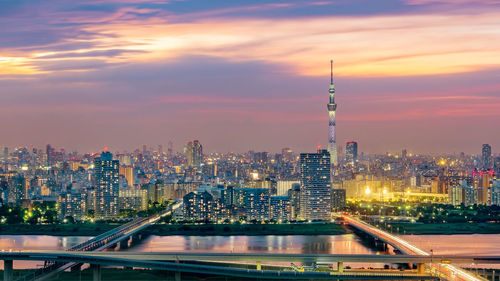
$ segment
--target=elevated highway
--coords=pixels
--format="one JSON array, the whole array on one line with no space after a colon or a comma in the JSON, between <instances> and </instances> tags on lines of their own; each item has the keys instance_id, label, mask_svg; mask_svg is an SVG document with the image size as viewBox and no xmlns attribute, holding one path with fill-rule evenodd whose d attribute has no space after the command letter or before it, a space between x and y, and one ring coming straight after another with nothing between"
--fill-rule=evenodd
<instances>
[{"instance_id":1,"label":"elevated highway","mask_svg":"<svg viewBox=\"0 0 500 281\"><path fill-rule=\"evenodd\" d=\"M121 252L111 252L107 251L103 252L53 251L2 251L0 254L0 259L5 260L23 260L52 261L62 263L82 260L88 263L94 259L112 259L142 261L163 261L186 262L197 262L201 261L214 262L294 262L315 263L334 264L338 262L355 263L387 263L391 264L404 263L435 263L448 264L452 263L469 264L500 264L500 256L474 256L452 255L437 255L433 256L425 255L355 255L337 254L333 255L327 254L293 254L267 253L263 254L257 253L224 253L202 252Z\"/></svg>"},{"instance_id":2,"label":"elevated highway","mask_svg":"<svg viewBox=\"0 0 500 281\"><path fill-rule=\"evenodd\" d=\"M413 255L428 256L431 260L423 263L418 263L418 269L420 273L423 273L426 266L431 273L443 279L449 280L468 281L485 281L486 279L475 275L457 266L449 264L439 264L431 259L435 257L422 250L401 238L386 231L380 229L352 216L346 214L342 214L342 218L352 227L369 235L376 239L384 242L392 246L397 249L402 253L408 255Z\"/></svg>"},{"instance_id":3,"label":"elevated highway","mask_svg":"<svg viewBox=\"0 0 500 281\"><path fill-rule=\"evenodd\" d=\"M180 280L180 273L191 273L246 278L293 280L434 280L439 280L439 277L428 274L417 273L412 271L408 272L354 272L332 271L326 272L279 270L261 270L258 263L256 269L229 267L225 264L217 264L223 261L288 261L311 261L332 263L339 260L346 261L362 261L371 256L367 255L350 256L346 255L333 255L329 257L322 255L315 257L315 255L305 255L279 254L259 256L255 254L209 253L137 253L103 252L55 251L42 252L38 251L20 251L18 252L0 252L0 259L12 261L17 260L33 260L52 261L58 263L67 263L90 264L93 271L94 281L100 281L101 266L119 266L143 268L175 272ZM397 260L403 262L410 262L418 257L406 256ZM192 262L209 261L215 261L209 264L188 263ZM8 280L9 276L5 276L3 280Z\"/></svg>"},{"instance_id":4,"label":"elevated highway","mask_svg":"<svg viewBox=\"0 0 500 281\"><path fill-rule=\"evenodd\" d=\"M161 218L170 214L181 205L181 203L177 203L170 206L164 213L145 218L138 218L116 228L97 236L71 248L67 251L101 251L128 239L161 219ZM36 280L41 281L49 278L57 273L79 265L78 263L69 262L65 263L44 260L48 261L43 268L38 269L32 274L24 276L16 280L17 281ZM12 262L7 259L4 259L4 281L11 281L13 267Z\"/></svg>"}]
</instances>

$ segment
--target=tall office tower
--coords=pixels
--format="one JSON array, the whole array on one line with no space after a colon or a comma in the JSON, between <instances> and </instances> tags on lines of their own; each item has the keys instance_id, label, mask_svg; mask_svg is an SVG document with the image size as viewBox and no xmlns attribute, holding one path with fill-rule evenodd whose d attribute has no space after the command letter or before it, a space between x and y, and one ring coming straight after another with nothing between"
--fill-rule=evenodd
<instances>
[{"instance_id":1,"label":"tall office tower","mask_svg":"<svg viewBox=\"0 0 500 281\"><path fill-rule=\"evenodd\" d=\"M495 174L500 175L500 156L496 156L498 157L495 157L493 162L494 166L494 170Z\"/></svg>"},{"instance_id":2,"label":"tall office tower","mask_svg":"<svg viewBox=\"0 0 500 281\"><path fill-rule=\"evenodd\" d=\"M108 218L117 217L119 214L118 204L119 190L119 160L113 160L113 155L109 152L102 152L100 158L95 159L95 172L96 188L95 197L96 199L95 214L97 218Z\"/></svg>"},{"instance_id":3,"label":"tall office tower","mask_svg":"<svg viewBox=\"0 0 500 281\"><path fill-rule=\"evenodd\" d=\"M54 164L54 159L55 149L49 144L47 144L46 148L47 166L50 167Z\"/></svg>"},{"instance_id":4,"label":"tall office tower","mask_svg":"<svg viewBox=\"0 0 500 281\"><path fill-rule=\"evenodd\" d=\"M158 145L158 152L160 155L163 154L163 145Z\"/></svg>"},{"instance_id":5,"label":"tall office tower","mask_svg":"<svg viewBox=\"0 0 500 281\"><path fill-rule=\"evenodd\" d=\"M492 182L493 172L494 171L481 171L478 173L473 173L473 186L474 188L477 192L477 203L487 205L491 205Z\"/></svg>"},{"instance_id":6,"label":"tall office tower","mask_svg":"<svg viewBox=\"0 0 500 281\"><path fill-rule=\"evenodd\" d=\"M200 167L203 161L203 149L201 143L197 140L192 141L188 142L186 150L187 164L190 167Z\"/></svg>"},{"instance_id":7,"label":"tall office tower","mask_svg":"<svg viewBox=\"0 0 500 281\"><path fill-rule=\"evenodd\" d=\"M401 154L401 158L404 159L406 159L408 154L406 149L403 149Z\"/></svg>"},{"instance_id":8,"label":"tall office tower","mask_svg":"<svg viewBox=\"0 0 500 281\"><path fill-rule=\"evenodd\" d=\"M352 167L356 166L358 154L358 146L357 142L353 141L351 141L346 143L346 152L345 156L346 160L346 165L352 166Z\"/></svg>"},{"instance_id":9,"label":"tall office tower","mask_svg":"<svg viewBox=\"0 0 500 281\"><path fill-rule=\"evenodd\" d=\"M335 90L333 80L333 60L331 60L331 78L329 92L329 102L327 106L329 113L329 132L328 147L328 151L330 154L330 163L335 166L338 164L337 153L336 140L336 136L335 125L336 127L335 118L337 105L334 100Z\"/></svg>"},{"instance_id":10,"label":"tall office tower","mask_svg":"<svg viewBox=\"0 0 500 281\"><path fill-rule=\"evenodd\" d=\"M168 148L167 150L168 156L172 156L173 152L173 143L174 142L170 141L168 143Z\"/></svg>"},{"instance_id":11,"label":"tall office tower","mask_svg":"<svg viewBox=\"0 0 500 281\"><path fill-rule=\"evenodd\" d=\"M300 186L301 184L300 191L300 213L302 218L309 220L329 220L331 216L331 194L330 171L331 167L330 160L330 153L326 150L318 150L318 153L306 153L300 154Z\"/></svg>"},{"instance_id":12,"label":"tall office tower","mask_svg":"<svg viewBox=\"0 0 500 281\"><path fill-rule=\"evenodd\" d=\"M288 148L282 148L281 155L282 155L282 159L286 161L292 161L293 159L293 153L292 149L291 149L287 147Z\"/></svg>"},{"instance_id":13,"label":"tall office tower","mask_svg":"<svg viewBox=\"0 0 500 281\"><path fill-rule=\"evenodd\" d=\"M8 170L9 156L8 148L6 147L4 147L3 156L4 167L4 171L7 171Z\"/></svg>"},{"instance_id":14,"label":"tall office tower","mask_svg":"<svg viewBox=\"0 0 500 281\"><path fill-rule=\"evenodd\" d=\"M135 172L133 167L129 166L130 167L124 166L120 166L119 169L119 174L123 176L126 180L128 185L132 187L135 183Z\"/></svg>"},{"instance_id":15,"label":"tall office tower","mask_svg":"<svg viewBox=\"0 0 500 281\"><path fill-rule=\"evenodd\" d=\"M26 199L26 181L25 177L21 174L17 174L17 175L11 177L8 181L8 203L11 203L16 204L21 202L21 200Z\"/></svg>"},{"instance_id":16,"label":"tall office tower","mask_svg":"<svg viewBox=\"0 0 500 281\"><path fill-rule=\"evenodd\" d=\"M491 146L488 144L483 144L482 149L482 156L481 161L482 169L491 169L491 158L492 160L491 153Z\"/></svg>"}]
</instances>

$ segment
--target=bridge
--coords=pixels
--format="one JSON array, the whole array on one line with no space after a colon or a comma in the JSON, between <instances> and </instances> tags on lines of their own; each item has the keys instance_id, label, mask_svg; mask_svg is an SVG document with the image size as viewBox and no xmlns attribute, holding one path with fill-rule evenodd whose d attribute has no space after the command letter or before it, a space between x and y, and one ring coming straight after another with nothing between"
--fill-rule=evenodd
<instances>
[{"instance_id":1,"label":"bridge","mask_svg":"<svg viewBox=\"0 0 500 281\"><path fill-rule=\"evenodd\" d=\"M93 273L94 281L101 281L101 266L119 266L143 268L175 272L176 280L180 280L180 273L219 275L223 276L267 279L322 280L433 280L483 281L485 280L449 263L472 264L500 264L500 256L483 256L431 255L398 237L348 215L343 215L344 220L352 226L378 240L391 245L400 251L403 255L337 255L315 254L289 254L269 253L263 254L245 253L161 253L105 252L100 251L128 239L180 206L176 204L160 215L137 219L87 241L66 251L0 251L0 259L4 260L4 280L13 281L13 261L18 260L30 260L45 261L48 266L39 270L33 275L25 276L19 280L45 280L57 273L84 264L89 264ZM344 271L343 263L362 263L417 264L417 270L398 271L374 270L361 272L352 270ZM325 272L293 270L289 268L268 266L264 271L261 262L294 262L337 265L337 271L329 270Z\"/></svg>"},{"instance_id":2,"label":"bridge","mask_svg":"<svg viewBox=\"0 0 500 281\"><path fill-rule=\"evenodd\" d=\"M336 271L330 270L325 272L309 271L294 271L286 267L277 268L274 266L269 269L263 270L260 262L311 262L320 264L335 264L340 265L344 262L359 262L392 263L457 262L500 263L500 257L446 256L432 257L424 255L339 255L317 254L287 254L221 253L163 253L125 252L95 252L73 251L18 251L16 252L0 252L0 258L5 261L26 260L48 261L63 264L67 263L84 264L90 264L93 274L93 281L101 281L101 266L118 266L142 268L175 272L177 280L180 280L180 273L186 273L203 274L242 278L276 279L285 280L403 280L440 280L440 277L431 274L412 271L402 271L372 270L368 272L364 271L345 271L339 265ZM13 274L4 270L4 280L11 280L9 274ZM248 263L241 262L255 262L251 269Z\"/></svg>"},{"instance_id":3,"label":"bridge","mask_svg":"<svg viewBox=\"0 0 500 281\"><path fill-rule=\"evenodd\" d=\"M4 251L0 252L0 260L24 260L51 261L63 263L82 260L89 264L92 259L116 259L133 261L164 261L187 262L285 262L298 262L311 263L334 264L339 262L354 263L387 263L391 264L408 263L436 263L447 264L451 263L470 264L500 264L500 256L475 256L453 255L375 255L363 254L359 255L341 254L298 254L276 253L224 253L202 252L94 252L46 251L30 251L23 250L19 251Z\"/></svg>"},{"instance_id":4,"label":"bridge","mask_svg":"<svg viewBox=\"0 0 500 281\"><path fill-rule=\"evenodd\" d=\"M68 251L76 251L80 252L85 251L101 251L108 248L113 247L119 243L123 245L127 244L129 239L141 231L160 220L161 218L170 214L182 204L180 203L175 203L162 213L146 218L138 218L109 231L95 237L87 241L68 249ZM66 263L56 262L57 261L43 260L48 262L44 267L37 270L32 274L27 275L17 279L17 281L34 280L45 280L57 273L81 265L78 263L70 262ZM12 260L4 259L4 281L11 281L12 277L13 267Z\"/></svg>"},{"instance_id":5,"label":"bridge","mask_svg":"<svg viewBox=\"0 0 500 281\"><path fill-rule=\"evenodd\" d=\"M418 273L424 273L426 266L430 272L444 279L448 280L471 281L482 281L486 280L454 265L448 264L437 264L433 258L434 256L422 250L397 236L362 221L352 216L345 214L340 215L350 226L359 231L361 231L377 240L378 240L390 245L404 254L409 255L414 255L427 256L431 259L426 262L418 263Z\"/></svg>"}]
</instances>

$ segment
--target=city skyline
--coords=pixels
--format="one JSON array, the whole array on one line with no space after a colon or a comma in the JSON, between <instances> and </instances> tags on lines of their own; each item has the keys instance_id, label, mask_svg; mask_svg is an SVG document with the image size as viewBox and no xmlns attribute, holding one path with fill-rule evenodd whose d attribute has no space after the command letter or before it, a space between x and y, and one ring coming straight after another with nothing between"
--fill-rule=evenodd
<instances>
[{"instance_id":1,"label":"city skyline","mask_svg":"<svg viewBox=\"0 0 500 281\"><path fill-rule=\"evenodd\" d=\"M499 72L498 61L500 9L497 1L395 1L374 4L367 1L293 1L287 2L265 1L258 4L216 1L208 5L198 1L113 1L85 0L76 4L58 0L39 2L5 1L0 4L1 24L7 27L0 32L0 69L2 146L43 146L48 143L71 150L98 151L107 146L113 151L131 150L144 144L153 146L173 141L177 152L190 140L200 139L206 152L278 151L283 147L291 147L296 152L314 152L317 146L327 147L326 115L324 105L328 101L329 59L335 59L336 102L339 106L337 117L337 145L343 149L347 141L358 141L360 151L370 153L398 152L405 148L414 153L479 153L482 144L489 143L495 155L500 144L500 132L493 127L500 121Z\"/></svg>"}]
</instances>

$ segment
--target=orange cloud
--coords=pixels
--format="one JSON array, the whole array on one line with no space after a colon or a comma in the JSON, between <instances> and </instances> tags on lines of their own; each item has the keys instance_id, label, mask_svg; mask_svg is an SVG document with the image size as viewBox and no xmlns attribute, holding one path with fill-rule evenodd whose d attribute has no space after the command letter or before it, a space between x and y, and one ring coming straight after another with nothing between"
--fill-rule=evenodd
<instances>
[{"instance_id":1,"label":"orange cloud","mask_svg":"<svg viewBox=\"0 0 500 281\"><path fill-rule=\"evenodd\" d=\"M158 18L143 20L118 20L105 24L86 24L82 30L94 36L86 41L92 42L93 47L80 50L70 50L62 52L66 54L110 50L134 51L117 56L101 58L111 63L122 62L155 61L193 55L203 55L223 58L232 61L266 61L290 66L289 71L302 75L327 75L329 70L327 65L330 57L336 60L336 72L343 76L394 76L447 74L482 70L500 66L500 27L500 12L493 11L467 15L461 14L437 15L397 15L284 19L208 19L191 22L174 23ZM32 58L42 56L46 53L26 53L25 58L36 70L37 62ZM61 51L54 51L48 53L55 57Z\"/></svg>"},{"instance_id":2,"label":"orange cloud","mask_svg":"<svg viewBox=\"0 0 500 281\"><path fill-rule=\"evenodd\" d=\"M37 70L29 61L29 60L23 57L0 57L0 75L18 75L37 74L42 72Z\"/></svg>"}]
</instances>

